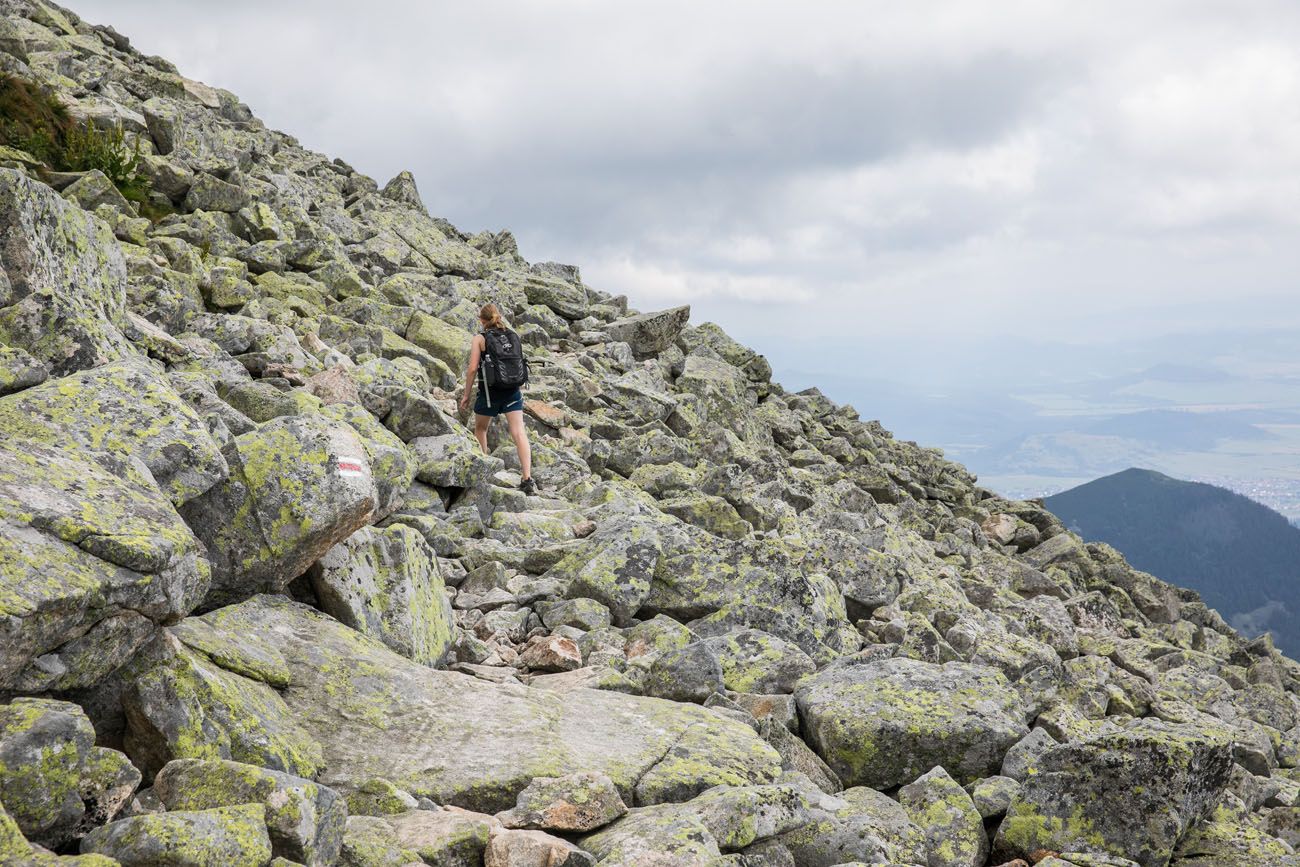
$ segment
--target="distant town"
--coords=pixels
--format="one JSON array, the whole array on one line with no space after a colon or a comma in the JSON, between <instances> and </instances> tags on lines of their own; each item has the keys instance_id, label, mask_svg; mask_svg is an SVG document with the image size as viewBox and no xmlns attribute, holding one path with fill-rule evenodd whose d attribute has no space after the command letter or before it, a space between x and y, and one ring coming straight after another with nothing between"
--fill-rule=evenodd
<instances>
[{"instance_id":1,"label":"distant town","mask_svg":"<svg viewBox=\"0 0 1300 867\"><path fill-rule=\"evenodd\" d=\"M1263 504L1284 515L1293 525L1300 526L1300 480L1283 478L1248 479L1215 477L1192 477L1191 481L1203 482L1226 488Z\"/></svg>"}]
</instances>

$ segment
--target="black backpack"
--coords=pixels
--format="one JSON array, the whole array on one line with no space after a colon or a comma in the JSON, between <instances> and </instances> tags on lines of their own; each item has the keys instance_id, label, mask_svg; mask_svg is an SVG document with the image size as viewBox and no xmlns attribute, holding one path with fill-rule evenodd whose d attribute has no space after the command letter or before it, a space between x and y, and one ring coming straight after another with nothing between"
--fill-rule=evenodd
<instances>
[{"instance_id":1,"label":"black backpack","mask_svg":"<svg viewBox=\"0 0 1300 867\"><path fill-rule=\"evenodd\" d=\"M527 362L523 354L521 341L517 333L509 329L491 329L483 332L485 351L481 364L485 384L490 388L519 388L528 381L529 371Z\"/></svg>"}]
</instances>

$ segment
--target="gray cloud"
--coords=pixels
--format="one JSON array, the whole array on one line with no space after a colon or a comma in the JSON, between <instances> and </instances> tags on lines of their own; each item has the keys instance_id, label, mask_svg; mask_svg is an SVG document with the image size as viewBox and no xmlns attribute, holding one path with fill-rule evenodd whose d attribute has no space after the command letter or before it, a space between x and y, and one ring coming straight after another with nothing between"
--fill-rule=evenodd
<instances>
[{"instance_id":1,"label":"gray cloud","mask_svg":"<svg viewBox=\"0 0 1300 867\"><path fill-rule=\"evenodd\" d=\"M862 322L876 341L961 348L1003 333L1063 342L1224 327L1300 325L1294 274L1300 273L1300 7L1286 1L1119 3L939 2L926 4L737 2L415 2L223 3L84 0L76 9L90 19L111 22L145 50L170 56L189 74L239 93L270 124L381 178L412 168L431 207L469 229L511 227L528 257L575 261L592 284L627 293L643 308L684 300L791 365L828 319Z\"/></svg>"}]
</instances>

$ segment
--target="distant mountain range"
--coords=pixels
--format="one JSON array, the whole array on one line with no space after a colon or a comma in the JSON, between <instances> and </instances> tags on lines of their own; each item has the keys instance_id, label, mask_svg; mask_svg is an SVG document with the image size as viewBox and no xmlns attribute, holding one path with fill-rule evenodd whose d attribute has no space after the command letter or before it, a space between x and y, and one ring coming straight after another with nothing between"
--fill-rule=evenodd
<instances>
[{"instance_id":1,"label":"distant mountain range","mask_svg":"<svg viewBox=\"0 0 1300 867\"><path fill-rule=\"evenodd\" d=\"M1276 644L1290 655L1300 651L1300 530L1282 515L1246 497L1213 485L1178 480L1151 470L1127 469L1045 499L1047 507L1086 540L1106 542L1120 551L1134 566L1172 583L1195 589L1239 631L1252 635L1271 630Z\"/></svg>"}]
</instances>

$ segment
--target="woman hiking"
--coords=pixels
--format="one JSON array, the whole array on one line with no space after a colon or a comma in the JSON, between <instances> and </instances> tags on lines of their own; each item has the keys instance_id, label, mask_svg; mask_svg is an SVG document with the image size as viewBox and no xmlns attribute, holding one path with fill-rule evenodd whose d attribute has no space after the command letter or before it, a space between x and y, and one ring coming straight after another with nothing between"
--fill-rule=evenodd
<instances>
[{"instance_id":1,"label":"woman hiking","mask_svg":"<svg viewBox=\"0 0 1300 867\"><path fill-rule=\"evenodd\" d=\"M475 435L484 453L489 453L487 435L491 419L499 415L505 415L510 436L515 445L520 463L522 480L519 487L527 495L535 494L537 487L531 472L531 450L523 418L523 401L521 387L528 377L527 365L523 358L521 345L517 334L508 328L495 304L489 303L480 308L479 319L484 332L473 337L460 409L463 413L469 406L471 393L477 381L477 395L474 403L475 421Z\"/></svg>"}]
</instances>

